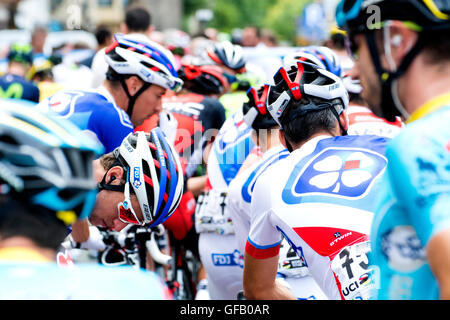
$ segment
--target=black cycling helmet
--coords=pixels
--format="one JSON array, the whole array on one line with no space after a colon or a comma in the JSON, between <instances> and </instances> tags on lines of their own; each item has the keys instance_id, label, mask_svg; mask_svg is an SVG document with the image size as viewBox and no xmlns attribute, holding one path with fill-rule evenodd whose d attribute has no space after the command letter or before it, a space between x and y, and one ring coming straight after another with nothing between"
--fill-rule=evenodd
<instances>
[{"instance_id":1,"label":"black cycling helmet","mask_svg":"<svg viewBox=\"0 0 450 320\"><path fill-rule=\"evenodd\" d=\"M222 41L214 44L206 49L207 54L216 64L225 66L239 73L244 73L246 70L245 66L246 62L243 53L242 47L238 45L234 45L228 41Z\"/></svg>"},{"instance_id":2,"label":"black cycling helmet","mask_svg":"<svg viewBox=\"0 0 450 320\"><path fill-rule=\"evenodd\" d=\"M405 113L399 102L395 102L392 91L393 89L394 81L403 75L419 52L423 49L425 41L428 35L434 32L447 32L450 28L450 1L446 0L382 0L378 1L350 0L342 0L338 5L336 11L336 19L339 27L348 31L348 44L350 51L356 49L352 42L352 37L356 34L364 34L368 45L373 63L382 85L382 93L381 108L383 113L383 117L390 121L395 121L397 117ZM405 57L398 67L396 71L392 72L384 69L382 66L373 31L385 27L387 22L395 20L401 21L410 29L418 32L419 36L417 42Z\"/></svg>"},{"instance_id":3,"label":"black cycling helmet","mask_svg":"<svg viewBox=\"0 0 450 320\"><path fill-rule=\"evenodd\" d=\"M228 90L229 85L227 80L223 73L221 68L215 65L196 65L183 63L181 67L178 71L179 77L183 80L185 84L185 88L193 92L200 94L221 94Z\"/></svg>"},{"instance_id":4,"label":"black cycling helmet","mask_svg":"<svg viewBox=\"0 0 450 320\"><path fill-rule=\"evenodd\" d=\"M244 120L246 124L254 129L254 130L267 129L278 126L278 124L273 118L268 111L266 105L268 95L270 86L266 84L257 90L253 87L248 90L247 94L249 101L243 104L243 108Z\"/></svg>"}]
</instances>

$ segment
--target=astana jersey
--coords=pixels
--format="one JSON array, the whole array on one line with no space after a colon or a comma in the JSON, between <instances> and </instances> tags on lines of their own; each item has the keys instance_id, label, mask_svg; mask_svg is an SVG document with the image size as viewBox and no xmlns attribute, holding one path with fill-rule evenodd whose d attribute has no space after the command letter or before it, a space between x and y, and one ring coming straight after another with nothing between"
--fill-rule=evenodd
<instances>
[{"instance_id":1,"label":"astana jersey","mask_svg":"<svg viewBox=\"0 0 450 320\"><path fill-rule=\"evenodd\" d=\"M308 141L288 157L271 166L260 176L255 185L251 206L252 218L249 236L246 246L246 253L257 259L266 259L278 255L282 237L286 239L299 255L304 257L306 265L319 286L329 299L370 299L374 289L372 273L369 267L368 254L370 249L369 234L375 208L375 200L379 192L380 178L385 171L387 160L384 155L387 138L376 136L340 136L331 138L327 136L318 136Z\"/></svg>"},{"instance_id":2,"label":"astana jersey","mask_svg":"<svg viewBox=\"0 0 450 320\"><path fill-rule=\"evenodd\" d=\"M439 288L426 257L426 246L433 237L442 230L450 228L450 94L433 99L410 117L417 120L407 124L401 133L388 144L386 155L389 161L386 174L383 178L383 192L374 220L371 237L372 251L372 261L378 271L380 283L377 298L383 300L412 300L439 299Z\"/></svg>"}]
</instances>

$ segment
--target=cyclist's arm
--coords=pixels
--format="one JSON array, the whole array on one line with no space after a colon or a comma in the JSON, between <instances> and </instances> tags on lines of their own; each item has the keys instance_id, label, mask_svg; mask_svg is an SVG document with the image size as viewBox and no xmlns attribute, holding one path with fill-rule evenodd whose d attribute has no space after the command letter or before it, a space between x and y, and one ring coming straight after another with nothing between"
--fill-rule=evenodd
<instances>
[{"instance_id":1,"label":"cyclist's arm","mask_svg":"<svg viewBox=\"0 0 450 320\"><path fill-rule=\"evenodd\" d=\"M200 194L203 190L205 188L207 177L208 176L205 175L197 177L192 177L187 180L187 189L193 193L195 197L199 196Z\"/></svg>"},{"instance_id":2,"label":"cyclist's arm","mask_svg":"<svg viewBox=\"0 0 450 320\"><path fill-rule=\"evenodd\" d=\"M257 259L245 252L244 265L243 284L245 297L250 300L296 300L296 297L287 288L276 281L276 275L278 267L278 255L267 259Z\"/></svg>"},{"instance_id":3,"label":"cyclist's arm","mask_svg":"<svg viewBox=\"0 0 450 320\"><path fill-rule=\"evenodd\" d=\"M84 220L77 220L74 224L73 222L71 235L74 241L78 243L82 243L88 241L90 233L89 230L89 224L87 219L82 219Z\"/></svg>"},{"instance_id":4,"label":"cyclist's arm","mask_svg":"<svg viewBox=\"0 0 450 320\"><path fill-rule=\"evenodd\" d=\"M427 249L427 258L429 262L431 270L437 279L439 284L440 294L440 298L446 300L450 300L450 229L446 229L438 233L432 237L428 244Z\"/></svg>"}]
</instances>

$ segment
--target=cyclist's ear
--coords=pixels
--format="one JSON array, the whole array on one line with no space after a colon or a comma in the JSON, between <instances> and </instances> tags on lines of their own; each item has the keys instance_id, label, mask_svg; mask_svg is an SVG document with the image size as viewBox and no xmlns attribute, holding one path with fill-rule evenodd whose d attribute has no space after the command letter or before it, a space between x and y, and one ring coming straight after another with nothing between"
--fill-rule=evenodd
<instances>
[{"instance_id":1,"label":"cyclist's ear","mask_svg":"<svg viewBox=\"0 0 450 320\"><path fill-rule=\"evenodd\" d=\"M143 82L138 76L133 75L131 76L125 80L126 86L127 84L128 91L131 96L133 96L141 89L144 84L144 80Z\"/></svg>"},{"instance_id":2,"label":"cyclist's ear","mask_svg":"<svg viewBox=\"0 0 450 320\"><path fill-rule=\"evenodd\" d=\"M108 184L119 185L125 183L125 178L124 173L125 175L125 170L120 166L113 166L108 172L105 180L107 183Z\"/></svg>"}]
</instances>

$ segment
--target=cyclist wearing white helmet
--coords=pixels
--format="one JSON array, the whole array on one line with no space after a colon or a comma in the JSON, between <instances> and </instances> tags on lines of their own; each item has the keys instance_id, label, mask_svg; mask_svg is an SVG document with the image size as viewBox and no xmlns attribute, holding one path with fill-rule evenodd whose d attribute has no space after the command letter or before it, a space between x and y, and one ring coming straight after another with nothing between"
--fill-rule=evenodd
<instances>
[{"instance_id":1,"label":"cyclist wearing white helmet","mask_svg":"<svg viewBox=\"0 0 450 320\"><path fill-rule=\"evenodd\" d=\"M404 125L398 117L395 122L389 122L375 115L367 106L365 102L360 95L362 88L358 79L352 79L351 75L351 71L344 71L341 67L339 57L331 49L324 47L306 47L287 55L284 59L284 63L289 64L293 61L298 60L314 64L342 78L345 88L349 94L349 105L346 111L348 116L349 125L348 134L359 135L366 135L371 134L385 136L391 138L397 134Z\"/></svg>"},{"instance_id":2,"label":"cyclist wearing white helmet","mask_svg":"<svg viewBox=\"0 0 450 320\"><path fill-rule=\"evenodd\" d=\"M161 111L161 99L167 90L179 90L183 83L178 77L171 60L150 40L146 41L131 35L127 36L116 34L114 43L106 51L106 60L109 67L104 85L95 91L64 90L52 96L40 103L38 107L43 110L52 110L58 113L61 117L70 119L79 127L97 138L104 145L106 154L113 151L134 128L154 113Z\"/></svg>"},{"instance_id":3,"label":"cyclist wearing white helmet","mask_svg":"<svg viewBox=\"0 0 450 320\"><path fill-rule=\"evenodd\" d=\"M254 141L260 148L262 155L261 159L246 169L241 169L240 173L231 181L228 190L228 211L233 223L237 248L241 253L245 253L245 246L249 233L251 217L251 201L254 194L254 186L259 176L272 165L290 154L279 140L279 126L266 109L267 96L269 92L269 86L265 85L257 90L252 87L247 94L249 101L243 105L244 118L247 125L252 127ZM303 256L299 256L290 246L287 241L282 241L277 278L288 286L299 299L327 299L324 294L310 275Z\"/></svg>"},{"instance_id":4,"label":"cyclist wearing white helmet","mask_svg":"<svg viewBox=\"0 0 450 320\"><path fill-rule=\"evenodd\" d=\"M136 270L132 268L111 269L95 265L75 265L63 255L57 255L57 251L67 234L67 226L79 219L87 218L95 204L96 187L92 178L93 170L93 160L104 151L102 146L93 140L85 137L78 128L68 121L46 114L41 113L33 107L19 102L1 100L0 105L0 204L2 208L0 218L0 299L45 299L56 300L69 299L168 299L167 290L155 274ZM58 258L58 263L67 263L67 267L61 267L56 262Z\"/></svg>"},{"instance_id":5,"label":"cyclist wearing white helmet","mask_svg":"<svg viewBox=\"0 0 450 320\"><path fill-rule=\"evenodd\" d=\"M94 166L94 173L98 186L99 192L96 203L89 220L94 225L104 227L118 231L122 230L127 224L144 225L151 227L161 224L168 219L178 206L183 192L183 173L178 154L166 139L163 133L159 128L155 128L150 133L138 132L129 135L113 153L107 154L96 160Z\"/></svg>"},{"instance_id":6,"label":"cyclist wearing white helmet","mask_svg":"<svg viewBox=\"0 0 450 320\"><path fill-rule=\"evenodd\" d=\"M345 110L348 104L348 96L340 78L312 64L298 61L281 69L274 77L275 85L270 87L268 99L268 111L281 127L280 140L292 154L286 158L280 160L265 171L256 182L251 203L251 225L245 251L243 283L245 297L252 299L297 299L293 294L275 281L281 241L283 236L299 255L303 256L312 276L329 299L369 299L373 288L367 257L370 246L368 239L373 213L374 199L378 194L379 178L384 171L387 161L383 154L388 139L376 136L346 136L348 125Z\"/></svg>"}]
</instances>

